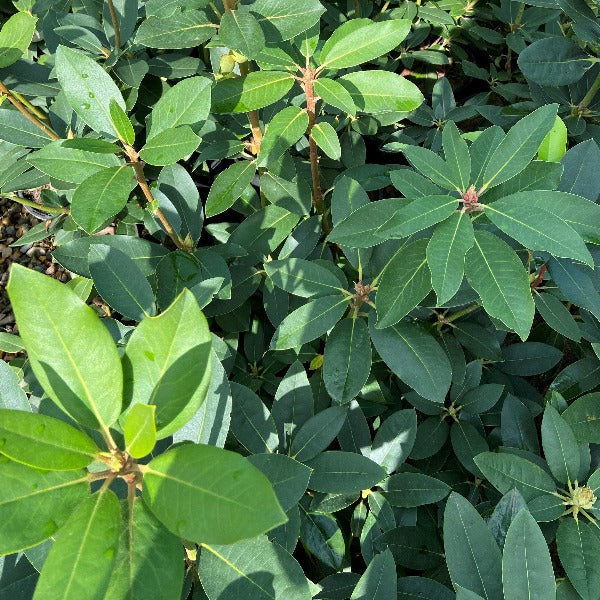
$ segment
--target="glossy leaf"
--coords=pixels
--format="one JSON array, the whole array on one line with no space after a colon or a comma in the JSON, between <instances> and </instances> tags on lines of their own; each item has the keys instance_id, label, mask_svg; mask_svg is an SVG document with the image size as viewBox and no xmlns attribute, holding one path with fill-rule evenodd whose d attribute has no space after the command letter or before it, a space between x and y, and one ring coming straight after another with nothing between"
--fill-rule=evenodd
<instances>
[{"instance_id":1,"label":"glossy leaf","mask_svg":"<svg viewBox=\"0 0 600 600\"><path fill-rule=\"evenodd\" d=\"M351 600L384 600L396 596L396 571L393 556L388 548L385 551L375 556L367 567L350 596Z\"/></svg>"},{"instance_id":2,"label":"glossy leaf","mask_svg":"<svg viewBox=\"0 0 600 600\"><path fill-rule=\"evenodd\" d=\"M140 458L145 456L151 452L155 445L156 441L155 405L135 404L127 415L123 428L127 452L135 458Z\"/></svg>"},{"instance_id":3,"label":"glossy leaf","mask_svg":"<svg viewBox=\"0 0 600 600\"><path fill-rule=\"evenodd\" d=\"M315 124L311 130L311 135L317 145L323 152L326 155L333 160L339 160L341 157L341 148L337 132L335 130L328 122L323 121Z\"/></svg>"},{"instance_id":4,"label":"glossy leaf","mask_svg":"<svg viewBox=\"0 0 600 600\"><path fill-rule=\"evenodd\" d=\"M311 594L307 580L300 566L292 556L276 543L269 542L266 537L262 536L254 539L223 546L202 544L198 571L204 588L209 596L223 600L236 600L244 597L256 600L270 600L278 596L283 596L296 600L310 600Z\"/></svg>"},{"instance_id":5,"label":"glossy leaf","mask_svg":"<svg viewBox=\"0 0 600 600\"><path fill-rule=\"evenodd\" d=\"M344 86L335 80L321 77L314 82L314 91L324 102L351 115L356 114L356 106L351 96Z\"/></svg>"},{"instance_id":6,"label":"glossy leaf","mask_svg":"<svg viewBox=\"0 0 600 600\"><path fill-rule=\"evenodd\" d=\"M11 462L2 462L0 466L0 477L3 482L0 492L0 555L11 554L36 545L53 536L62 525L71 518L74 508L89 496L89 484L84 471L42 471Z\"/></svg>"},{"instance_id":7,"label":"glossy leaf","mask_svg":"<svg viewBox=\"0 0 600 600\"><path fill-rule=\"evenodd\" d=\"M417 393L433 402L442 403L450 386L451 380L451 369L450 364L444 352L434 338L416 325L407 323L400 323L384 329L377 329L374 325L374 319L370 319L369 325L371 337L376 350L387 365L402 381L414 389Z\"/></svg>"},{"instance_id":8,"label":"glossy leaf","mask_svg":"<svg viewBox=\"0 0 600 600\"><path fill-rule=\"evenodd\" d=\"M38 414L17 410L0 409L0 438L3 442L0 446L0 452L12 460L34 468L46 470L67 470L80 469L90 464L94 459L99 450L93 440L84 433L62 421L42 414Z\"/></svg>"},{"instance_id":9,"label":"glossy leaf","mask_svg":"<svg viewBox=\"0 0 600 600\"><path fill-rule=\"evenodd\" d=\"M119 137L110 117L110 103L113 99L121 109L126 110L125 103L120 91L106 71L91 58L78 50L63 46L59 46L56 52L56 75L68 102L75 113L91 128L96 132L108 134L112 137Z\"/></svg>"},{"instance_id":10,"label":"glossy leaf","mask_svg":"<svg viewBox=\"0 0 600 600\"><path fill-rule=\"evenodd\" d=\"M572 258L593 266L593 260L583 241L574 229L561 219L550 212L538 208L533 214L524 209L527 205L528 192L520 192L486 205L485 213L488 218L505 233L512 237L528 248L535 250L545 250L558 257Z\"/></svg>"},{"instance_id":11,"label":"glossy leaf","mask_svg":"<svg viewBox=\"0 0 600 600\"><path fill-rule=\"evenodd\" d=\"M121 411L123 379L118 352L110 334L93 311L69 288L48 277L14 264L8 286L8 293L33 370L39 382L55 403L76 420L91 428L105 430L114 423ZM53 347L53 353L48 353L48 347Z\"/></svg>"},{"instance_id":12,"label":"glossy leaf","mask_svg":"<svg viewBox=\"0 0 600 600\"><path fill-rule=\"evenodd\" d=\"M599 568L600 548L600 539L592 523L584 522L581 518L577 521L571 518L567 518L560 523L556 536L557 549L560 561L571 583L581 598L585 600L596 600L598 596L600 572Z\"/></svg>"},{"instance_id":13,"label":"glossy leaf","mask_svg":"<svg viewBox=\"0 0 600 600\"><path fill-rule=\"evenodd\" d=\"M411 29L409 20L395 19L387 21L374 22L364 18L357 21L349 21L337 29L331 37L324 44L320 54L320 61L322 66L332 69L338 69L352 67L375 59L385 54L400 44L406 37Z\"/></svg>"},{"instance_id":14,"label":"glossy leaf","mask_svg":"<svg viewBox=\"0 0 600 600\"><path fill-rule=\"evenodd\" d=\"M291 258L284 260L274 260L266 262L264 266L266 273L276 286L292 294L303 297L330 295L341 290L339 278L327 268L311 261L299 258Z\"/></svg>"},{"instance_id":15,"label":"glossy leaf","mask_svg":"<svg viewBox=\"0 0 600 600\"><path fill-rule=\"evenodd\" d=\"M557 489L549 474L537 465L526 459L516 455L505 453L498 453L486 452L475 457L475 463L492 485L504 495L515 487L527 502L541 495L552 493Z\"/></svg>"},{"instance_id":16,"label":"glossy leaf","mask_svg":"<svg viewBox=\"0 0 600 600\"><path fill-rule=\"evenodd\" d=\"M298 107L293 106L289 106L275 115L270 121L260 145L260 151L258 161L258 166L265 166L270 162L277 160L286 150L298 142L307 130L309 120L307 112Z\"/></svg>"},{"instance_id":17,"label":"glossy leaf","mask_svg":"<svg viewBox=\"0 0 600 600\"><path fill-rule=\"evenodd\" d=\"M486 231L476 231L474 245L468 252L465 261L465 273L470 284L480 296L484 308L491 316L499 319L518 334L522 339L526 339L530 330L535 310L527 274L520 260L510 246L496 236Z\"/></svg>"},{"instance_id":18,"label":"glossy leaf","mask_svg":"<svg viewBox=\"0 0 600 600\"><path fill-rule=\"evenodd\" d=\"M127 166L105 168L87 177L75 190L71 203L71 215L74 221L85 231L91 234L97 232L117 214L125 205L131 192L136 185L136 181L133 170Z\"/></svg>"},{"instance_id":19,"label":"glossy leaf","mask_svg":"<svg viewBox=\"0 0 600 600\"><path fill-rule=\"evenodd\" d=\"M555 578L550 555L543 534L535 520L526 509L522 509L513 520L508 530L504 547L502 563L504 598L528 597L532 600L552 599L556 597L556 589Z\"/></svg>"},{"instance_id":20,"label":"glossy leaf","mask_svg":"<svg viewBox=\"0 0 600 600\"><path fill-rule=\"evenodd\" d=\"M139 403L155 405L157 434L159 439L169 436L191 418L200 406L206 395L211 375L211 337L206 320L192 294L185 289L167 310L155 317L146 317L138 326L129 338L123 359L125 377L124 394L129 407Z\"/></svg>"},{"instance_id":21,"label":"glossy leaf","mask_svg":"<svg viewBox=\"0 0 600 600\"><path fill-rule=\"evenodd\" d=\"M412 111L422 104L423 96L417 87L411 82L395 73L384 71L357 71L343 76L337 80L344 86L349 93L358 111L370 114L375 114L394 111Z\"/></svg>"},{"instance_id":22,"label":"glossy leaf","mask_svg":"<svg viewBox=\"0 0 600 600\"><path fill-rule=\"evenodd\" d=\"M311 341L330 330L342 317L348 306L347 298L340 294L324 296L311 300L286 316L275 332L271 341L271 349L282 350L295 347Z\"/></svg>"},{"instance_id":23,"label":"glossy leaf","mask_svg":"<svg viewBox=\"0 0 600 600\"><path fill-rule=\"evenodd\" d=\"M252 72L244 77L221 80L212 90L212 110L216 113L232 113L245 112L262 108L280 100L290 89L294 83L293 76L288 73L273 71Z\"/></svg>"},{"instance_id":24,"label":"glossy leaf","mask_svg":"<svg viewBox=\"0 0 600 600\"><path fill-rule=\"evenodd\" d=\"M231 165L226 169L217 175L210 190L206 200L205 209L207 218L214 216L223 212L232 206L239 198L252 181L255 175L256 169L256 163L252 161L238 161Z\"/></svg>"},{"instance_id":25,"label":"glossy leaf","mask_svg":"<svg viewBox=\"0 0 600 600\"><path fill-rule=\"evenodd\" d=\"M366 382L371 370L371 347L367 324L364 319L358 318L340 320L330 332L325 345L323 367L323 381L329 395L339 404L346 404L356 397Z\"/></svg>"},{"instance_id":26,"label":"glossy leaf","mask_svg":"<svg viewBox=\"0 0 600 600\"><path fill-rule=\"evenodd\" d=\"M416 507L433 503L443 500L451 491L449 486L443 482L435 478L420 473L404 472L390 476L383 484L384 495L391 505L406 508Z\"/></svg>"},{"instance_id":27,"label":"glossy leaf","mask_svg":"<svg viewBox=\"0 0 600 600\"><path fill-rule=\"evenodd\" d=\"M157 518L171 531L177 535L199 543L222 543L231 544L243 539L254 537L285 522L286 517L279 504L269 481L259 470L238 454L222 449L201 445L181 445L153 459L148 465L144 478L143 499Z\"/></svg>"},{"instance_id":28,"label":"glossy leaf","mask_svg":"<svg viewBox=\"0 0 600 600\"><path fill-rule=\"evenodd\" d=\"M33 38L38 18L26 12L19 12L14 14L4 22L0 31L0 68L6 67L16 62L27 50Z\"/></svg>"},{"instance_id":29,"label":"glossy leaf","mask_svg":"<svg viewBox=\"0 0 600 600\"><path fill-rule=\"evenodd\" d=\"M150 165L161 166L173 164L194 152L198 147L201 140L188 125L181 125L177 127L166 128L149 139L140 151L140 157Z\"/></svg>"},{"instance_id":30,"label":"glossy leaf","mask_svg":"<svg viewBox=\"0 0 600 600\"><path fill-rule=\"evenodd\" d=\"M497 185L513 177L522 171L531 160L537 151L540 144L550 130L555 120L557 108L557 104L550 104L539 108L520 120L511 128L502 141L496 148L487 163L483 177L483 188L488 188L493 185Z\"/></svg>"},{"instance_id":31,"label":"glossy leaf","mask_svg":"<svg viewBox=\"0 0 600 600\"><path fill-rule=\"evenodd\" d=\"M403 247L388 263L379 282L375 300L377 308L378 320L376 327L381 329L396 324L420 303L431 290L431 274L427 264L426 254L427 240L420 240Z\"/></svg>"},{"instance_id":32,"label":"glossy leaf","mask_svg":"<svg viewBox=\"0 0 600 600\"><path fill-rule=\"evenodd\" d=\"M101 244L95 244L90 247L88 258L89 270L97 291L111 307L128 319L140 321L146 316L153 316L156 311L154 293L146 278L137 265L125 254L116 248Z\"/></svg>"},{"instance_id":33,"label":"glossy leaf","mask_svg":"<svg viewBox=\"0 0 600 600\"><path fill-rule=\"evenodd\" d=\"M80 598L84 595L91 598L102 598L107 587L115 561L121 523L119 502L114 493L106 488L83 501L62 529L47 558L34 595L34 600L49 599L71 599Z\"/></svg>"},{"instance_id":34,"label":"glossy leaf","mask_svg":"<svg viewBox=\"0 0 600 600\"><path fill-rule=\"evenodd\" d=\"M442 305L453 297L457 292L464 278L465 256L474 244L474 234L470 218L463 212L457 212L451 216L437 227L427 245L426 253L428 266L431 272L431 282L437 296L438 305Z\"/></svg>"},{"instance_id":35,"label":"glossy leaf","mask_svg":"<svg viewBox=\"0 0 600 600\"><path fill-rule=\"evenodd\" d=\"M501 553L490 531L480 515L470 502L458 494L453 492L447 502L444 514L444 546L449 574L454 585L463 587L478 594L488 600L503 600L501 562Z\"/></svg>"},{"instance_id":36,"label":"glossy leaf","mask_svg":"<svg viewBox=\"0 0 600 600\"><path fill-rule=\"evenodd\" d=\"M219 34L220 41L228 47L239 52L243 55L251 59L255 58L265 46L265 37L258 21L252 14L233 10L229 10L224 13L220 23Z\"/></svg>"}]
</instances>

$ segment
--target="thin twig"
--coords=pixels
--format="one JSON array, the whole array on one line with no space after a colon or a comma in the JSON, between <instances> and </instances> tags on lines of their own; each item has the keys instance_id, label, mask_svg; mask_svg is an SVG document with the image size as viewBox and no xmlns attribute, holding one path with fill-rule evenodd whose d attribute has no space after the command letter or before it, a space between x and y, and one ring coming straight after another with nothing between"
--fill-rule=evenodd
<instances>
[{"instance_id":1,"label":"thin twig","mask_svg":"<svg viewBox=\"0 0 600 600\"><path fill-rule=\"evenodd\" d=\"M43 131L47 136L54 140L58 140L61 138L55 132L44 124L39 119L26 109L24 105L16 98L12 94L8 88L0 81L0 93L5 94L12 105L37 127Z\"/></svg>"},{"instance_id":2,"label":"thin twig","mask_svg":"<svg viewBox=\"0 0 600 600\"><path fill-rule=\"evenodd\" d=\"M119 49L121 44L120 35L120 29L117 16L116 11L114 7L113 0L107 0L107 2L112 22L114 33L114 38L115 49Z\"/></svg>"}]
</instances>

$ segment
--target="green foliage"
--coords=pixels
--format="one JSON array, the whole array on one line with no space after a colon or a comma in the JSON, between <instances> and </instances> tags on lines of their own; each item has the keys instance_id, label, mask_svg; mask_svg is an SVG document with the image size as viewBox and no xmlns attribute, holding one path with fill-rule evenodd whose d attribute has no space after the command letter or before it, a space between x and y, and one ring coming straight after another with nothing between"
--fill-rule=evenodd
<instances>
[{"instance_id":1,"label":"green foliage","mask_svg":"<svg viewBox=\"0 0 600 600\"><path fill-rule=\"evenodd\" d=\"M0 195L50 215L13 244L22 246L50 238L53 260L78 277L65 284L14 263L7 287L19 334L0 331L0 597L17 598L178 599L501 600L599 597L600 396L600 208L599 47L598 6L579 0L392 2L381 0L112 0L18 0L0 5Z\"/></svg>"}]
</instances>

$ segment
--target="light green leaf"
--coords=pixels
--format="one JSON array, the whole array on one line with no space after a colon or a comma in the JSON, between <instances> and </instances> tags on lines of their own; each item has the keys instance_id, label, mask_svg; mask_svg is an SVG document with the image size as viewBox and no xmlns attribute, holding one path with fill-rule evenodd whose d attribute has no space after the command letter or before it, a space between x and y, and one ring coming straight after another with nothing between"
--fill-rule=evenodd
<instances>
[{"instance_id":1,"label":"light green leaf","mask_svg":"<svg viewBox=\"0 0 600 600\"><path fill-rule=\"evenodd\" d=\"M552 600L556 598L556 589L555 578L550 555L546 541L539 526L526 508L523 508L513 520L506 535L502 560L502 573L504 598L526 598L530 600Z\"/></svg>"},{"instance_id":2,"label":"light green leaf","mask_svg":"<svg viewBox=\"0 0 600 600\"><path fill-rule=\"evenodd\" d=\"M258 167L265 166L270 162L277 160L286 150L298 142L307 130L309 120L307 112L299 107L293 106L289 106L277 113L270 121L266 129L264 136L260 145L260 151L258 159Z\"/></svg>"},{"instance_id":3,"label":"light green leaf","mask_svg":"<svg viewBox=\"0 0 600 600\"><path fill-rule=\"evenodd\" d=\"M129 195L136 185L136 181L132 168L128 166L107 167L86 178L75 190L71 203L71 215L74 221L85 231L91 234L98 231L124 207L127 202Z\"/></svg>"},{"instance_id":4,"label":"light green leaf","mask_svg":"<svg viewBox=\"0 0 600 600\"><path fill-rule=\"evenodd\" d=\"M321 296L334 294L342 289L339 278L328 269L315 262L298 258L288 258L290 259L268 261L264 263L266 273L276 286L292 294L303 297Z\"/></svg>"},{"instance_id":5,"label":"light green leaf","mask_svg":"<svg viewBox=\"0 0 600 600\"><path fill-rule=\"evenodd\" d=\"M223 15L221 19L219 31L219 41L229 48L237 51L248 58L253 59L257 57L265 46L265 36L257 20L252 14L235 10L228 10Z\"/></svg>"},{"instance_id":6,"label":"light green leaf","mask_svg":"<svg viewBox=\"0 0 600 600\"><path fill-rule=\"evenodd\" d=\"M173 164L194 152L198 147L201 140L188 125L181 125L177 127L165 129L148 140L140 151L140 157L146 162L151 165L162 166Z\"/></svg>"},{"instance_id":7,"label":"light green leaf","mask_svg":"<svg viewBox=\"0 0 600 600\"><path fill-rule=\"evenodd\" d=\"M294 37L309 29L318 22L321 15L326 10L318 0L305 0L291 3L287 0L242 0L238 5L238 11L250 12L256 16L270 43L276 44Z\"/></svg>"},{"instance_id":8,"label":"light green leaf","mask_svg":"<svg viewBox=\"0 0 600 600\"><path fill-rule=\"evenodd\" d=\"M286 316L274 333L271 343L271 349L282 350L295 347L311 341L324 334L338 322L348 307L348 298L338 294L316 298L301 306Z\"/></svg>"},{"instance_id":9,"label":"light green leaf","mask_svg":"<svg viewBox=\"0 0 600 600\"><path fill-rule=\"evenodd\" d=\"M474 241L473 227L469 216L462 212L456 212L436 228L427 246L426 254L433 287L436 292L438 306L442 305L453 297L458 291L464 277L465 256L473 245Z\"/></svg>"},{"instance_id":10,"label":"light green leaf","mask_svg":"<svg viewBox=\"0 0 600 600\"><path fill-rule=\"evenodd\" d=\"M34 600L72 600L85 598L102 598L109 582L116 556L121 524L119 501L113 492L104 488L81 503L60 532L47 557L34 594Z\"/></svg>"},{"instance_id":11,"label":"light green leaf","mask_svg":"<svg viewBox=\"0 0 600 600\"><path fill-rule=\"evenodd\" d=\"M600 538L594 524L586 522L581 518L577 521L570 517L563 520L559 525L556 535L557 548L560 561L572 585L583 600L597 600L600 588Z\"/></svg>"},{"instance_id":12,"label":"light green leaf","mask_svg":"<svg viewBox=\"0 0 600 600\"><path fill-rule=\"evenodd\" d=\"M573 482L577 480L580 467L580 452L576 438L570 426L550 403L546 403L541 429L542 443L545 458L554 477L561 483Z\"/></svg>"},{"instance_id":13,"label":"light green leaf","mask_svg":"<svg viewBox=\"0 0 600 600\"><path fill-rule=\"evenodd\" d=\"M20 12L14 14L4 22L0 31L0 68L4 68L16 62L27 50L32 41L38 19L27 12Z\"/></svg>"},{"instance_id":14,"label":"light green leaf","mask_svg":"<svg viewBox=\"0 0 600 600\"><path fill-rule=\"evenodd\" d=\"M47 276L14 264L8 284L8 294L19 326L20 334L25 344L34 374L48 395L66 412L79 422L91 428L106 430L117 418L121 411L122 395L122 374L118 352L111 335L91 307L87 306L77 295L66 286ZM48 348L54 349L50 354Z\"/></svg>"},{"instance_id":15,"label":"light green leaf","mask_svg":"<svg viewBox=\"0 0 600 600\"><path fill-rule=\"evenodd\" d=\"M518 334L523 340L527 338L533 321L535 309L531 294L528 276L519 258L506 242L486 231L476 231L474 245L467 253L465 263L465 273L469 282L481 298L484 309L493 317L499 319Z\"/></svg>"},{"instance_id":16,"label":"light green leaf","mask_svg":"<svg viewBox=\"0 0 600 600\"><path fill-rule=\"evenodd\" d=\"M432 289L431 280L431 274L427 264L426 254L427 240L422 239L401 248L387 264L380 279L375 299L378 317L377 328L381 329L397 323L419 304Z\"/></svg>"},{"instance_id":17,"label":"light green leaf","mask_svg":"<svg viewBox=\"0 0 600 600\"><path fill-rule=\"evenodd\" d=\"M135 43L151 48L170 49L193 48L210 39L216 30L204 12L190 8L184 11L175 10L166 18L150 16L143 21L139 27L135 39Z\"/></svg>"},{"instance_id":18,"label":"light green leaf","mask_svg":"<svg viewBox=\"0 0 600 600\"><path fill-rule=\"evenodd\" d=\"M410 31L411 21L404 19L394 19L385 21L375 22L368 19L353 19L352 21L348 21L336 29L330 38L324 44L319 57L322 66L332 69L338 69L352 67L375 59L389 52L399 45L406 37Z\"/></svg>"},{"instance_id":19,"label":"light green leaf","mask_svg":"<svg viewBox=\"0 0 600 600\"><path fill-rule=\"evenodd\" d=\"M274 103L281 99L291 88L294 82L293 75L289 73L274 71L251 72L247 76L220 80L212 90L212 109L216 114L246 112L259 109Z\"/></svg>"},{"instance_id":20,"label":"light green leaf","mask_svg":"<svg viewBox=\"0 0 600 600\"><path fill-rule=\"evenodd\" d=\"M41 149L28 155L27 161L39 170L59 180L72 183L80 184L88 177L107 167L117 167L122 163L114 154L103 154L70 147L66 145L66 140L59 140L48 144Z\"/></svg>"},{"instance_id":21,"label":"light green leaf","mask_svg":"<svg viewBox=\"0 0 600 600\"><path fill-rule=\"evenodd\" d=\"M140 497L136 497L131 511L126 501L121 502L122 523L121 528L121 536L115 563L107 590L103 600L113 600L119 598L130 600L143 600L154 597L159 597L163 600L180 600L184 576L184 566L181 559L182 545L180 539L171 533L153 516Z\"/></svg>"},{"instance_id":22,"label":"light green leaf","mask_svg":"<svg viewBox=\"0 0 600 600\"><path fill-rule=\"evenodd\" d=\"M119 137L111 118L109 104L113 99L123 110L127 109L120 91L108 73L90 57L80 51L64 46L59 46L56 52L56 75L63 90L69 104L73 110L90 128L99 133L105 133L111 136Z\"/></svg>"},{"instance_id":23,"label":"light green leaf","mask_svg":"<svg viewBox=\"0 0 600 600\"><path fill-rule=\"evenodd\" d=\"M116 132L119 138L123 143L131 145L135 142L135 134L133 126L126 113L116 101L114 98L110 100L109 107L111 121Z\"/></svg>"},{"instance_id":24,"label":"light green leaf","mask_svg":"<svg viewBox=\"0 0 600 600\"><path fill-rule=\"evenodd\" d=\"M487 600L504 600L502 589L501 556L500 550L490 530L473 505L465 498L454 492L448 498L444 514L444 548L448 570L453 584L474 592Z\"/></svg>"},{"instance_id":25,"label":"light green leaf","mask_svg":"<svg viewBox=\"0 0 600 600\"><path fill-rule=\"evenodd\" d=\"M312 596L308 582L300 566L288 552L276 543L269 542L266 537L261 536L254 539L223 546L203 544L199 560L198 570L203 587L209 597L221 600L241 600L245 598L255 600L273 600L278 597L288 600L310 600Z\"/></svg>"},{"instance_id":26,"label":"light green leaf","mask_svg":"<svg viewBox=\"0 0 600 600\"><path fill-rule=\"evenodd\" d=\"M496 148L487 163L483 177L483 189L503 183L521 172L529 163L535 155L542 141L550 130L555 121L557 108L557 104L550 104L539 108L520 120L511 128L502 141Z\"/></svg>"},{"instance_id":27,"label":"light green leaf","mask_svg":"<svg viewBox=\"0 0 600 600\"><path fill-rule=\"evenodd\" d=\"M466 191L470 184L471 164L471 160L468 147L466 141L462 138L458 129L453 120L446 123L442 132L442 142L447 166L451 170L453 179L458 184L456 187L463 192Z\"/></svg>"},{"instance_id":28,"label":"light green leaf","mask_svg":"<svg viewBox=\"0 0 600 600\"><path fill-rule=\"evenodd\" d=\"M567 130L566 126L561 118L557 116L553 127L542 141L538 150L537 156L538 160L553 162L560 162L566 152L567 140Z\"/></svg>"},{"instance_id":29,"label":"light green leaf","mask_svg":"<svg viewBox=\"0 0 600 600\"><path fill-rule=\"evenodd\" d=\"M84 433L62 421L49 416L17 410L0 409L0 452L12 460L37 469L50 470L67 470L80 469L90 464L94 459L99 450L93 440Z\"/></svg>"},{"instance_id":30,"label":"light green leaf","mask_svg":"<svg viewBox=\"0 0 600 600\"><path fill-rule=\"evenodd\" d=\"M37 545L55 534L59 528L72 517L73 509L89 496L89 485L86 475L83 471L42 471L11 462L0 463L0 479L3 483L0 487L0 555L12 554Z\"/></svg>"},{"instance_id":31,"label":"light green leaf","mask_svg":"<svg viewBox=\"0 0 600 600\"><path fill-rule=\"evenodd\" d=\"M372 351L366 321L361 318L354 318L340 320L330 332L325 345L323 367L323 381L329 395L339 404L346 404L356 397L366 382L371 370Z\"/></svg>"},{"instance_id":32,"label":"light green leaf","mask_svg":"<svg viewBox=\"0 0 600 600\"><path fill-rule=\"evenodd\" d=\"M218 174L214 180L206 200L205 206L206 218L211 217L221 213L230 208L239 198L252 181L256 172L256 161L239 161L234 163Z\"/></svg>"},{"instance_id":33,"label":"light green leaf","mask_svg":"<svg viewBox=\"0 0 600 600\"><path fill-rule=\"evenodd\" d=\"M314 93L326 103L353 116L356 114L356 106L351 96L344 86L334 80L323 77L321 77L314 82Z\"/></svg>"},{"instance_id":34,"label":"light green leaf","mask_svg":"<svg viewBox=\"0 0 600 600\"><path fill-rule=\"evenodd\" d=\"M450 386L452 373L450 364L445 353L435 339L415 324L405 323L400 323L384 329L377 329L374 325L376 320L372 317L369 322L370 333L375 348L383 360L394 373L405 383L411 387L420 395L433 402L443 403Z\"/></svg>"},{"instance_id":35,"label":"light green leaf","mask_svg":"<svg viewBox=\"0 0 600 600\"><path fill-rule=\"evenodd\" d=\"M184 289L167 310L155 317L146 317L137 327L129 338L123 359L125 377L124 396L129 407L139 403L156 405L156 417L157 435L160 440L175 432L195 414L205 398L211 375L211 364L210 355L212 339L207 322L191 292ZM121 424L126 421L122 417Z\"/></svg>"},{"instance_id":36,"label":"light green leaf","mask_svg":"<svg viewBox=\"0 0 600 600\"><path fill-rule=\"evenodd\" d=\"M148 119L149 124L148 139L166 130L183 125L189 125L196 128L207 119L210 112L211 102L211 79L199 76L185 79L179 82L165 92L155 104Z\"/></svg>"},{"instance_id":37,"label":"light green leaf","mask_svg":"<svg viewBox=\"0 0 600 600\"><path fill-rule=\"evenodd\" d=\"M317 145L327 156L333 160L339 160L341 156L341 148L337 133L333 127L328 122L321 122L315 124L311 130L311 134Z\"/></svg>"},{"instance_id":38,"label":"light green leaf","mask_svg":"<svg viewBox=\"0 0 600 600\"><path fill-rule=\"evenodd\" d=\"M527 248L546 251L558 257L573 258L593 267L593 260L583 241L574 229L559 217L548 211L538 208L535 212L530 209L528 202L529 192L519 192L487 205L485 209L486 216L499 228L505 233L518 241Z\"/></svg>"},{"instance_id":39,"label":"light green leaf","mask_svg":"<svg viewBox=\"0 0 600 600\"><path fill-rule=\"evenodd\" d=\"M287 519L278 502L272 487L265 475L239 454L210 446L190 444L176 447L152 460L148 465L144 478L143 498L152 512L167 528L180 537L199 543L231 544L243 539L254 537L284 523Z\"/></svg>"},{"instance_id":40,"label":"light green leaf","mask_svg":"<svg viewBox=\"0 0 600 600\"><path fill-rule=\"evenodd\" d=\"M540 467L532 462L516 455L505 453L484 452L475 457L475 463L487 479L500 493L505 494L515 487L527 502L537 497L555 492L556 487L550 475Z\"/></svg>"},{"instance_id":41,"label":"light green leaf","mask_svg":"<svg viewBox=\"0 0 600 600\"><path fill-rule=\"evenodd\" d=\"M16 372L4 361L0 361L0 409L12 409L22 411L30 411L31 407L24 391L20 386L20 379Z\"/></svg>"},{"instance_id":42,"label":"light green leaf","mask_svg":"<svg viewBox=\"0 0 600 600\"><path fill-rule=\"evenodd\" d=\"M135 404L128 413L124 423L123 429L126 446L126 451L135 458L142 458L151 452L155 445L156 441L155 405Z\"/></svg>"},{"instance_id":43,"label":"light green leaf","mask_svg":"<svg viewBox=\"0 0 600 600\"><path fill-rule=\"evenodd\" d=\"M24 350L25 348L21 339L17 334L13 334L5 332L0 332L0 350L7 353L18 353Z\"/></svg>"},{"instance_id":44,"label":"light green leaf","mask_svg":"<svg viewBox=\"0 0 600 600\"><path fill-rule=\"evenodd\" d=\"M423 103L423 96L416 85L399 75L389 71L355 71L336 80L344 86L351 96L359 112L374 114L399 111L407 113L414 110Z\"/></svg>"},{"instance_id":45,"label":"light green leaf","mask_svg":"<svg viewBox=\"0 0 600 600\"><path fill-rule=\"evenodd\" d=\"M156 311L154 293L148 281L138 266L127 255L116 248L103 244L92 244L88 256L88 263L93 282L97 291L108 304L128 319L140 321L146 316L153 316Z\"/></svg>"}]
</instances>

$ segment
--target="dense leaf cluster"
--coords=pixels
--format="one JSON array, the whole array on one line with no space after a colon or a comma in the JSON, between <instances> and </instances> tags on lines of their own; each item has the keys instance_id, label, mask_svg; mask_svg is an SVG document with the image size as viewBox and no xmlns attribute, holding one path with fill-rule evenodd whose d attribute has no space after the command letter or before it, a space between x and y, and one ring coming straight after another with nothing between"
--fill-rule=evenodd
<instances>
[{"instance_id":1,"label":"dense leaf cluster","mask_svg":"<svg viewBox=\"0 0 600 600\"><path fill-rule=\"evenodd\" d=\"M406 600L599 600L600 593L600 358L600 127L599 6L591 0L38 0L0 1L0 193L47 217L14 244L23 245L51 238L54 259L75 276L67 285L13 264L8 289L20 335L0 334L0 350L11 354L0 368L0 596L13 599Z\"/></svg>"}]
</instances>

